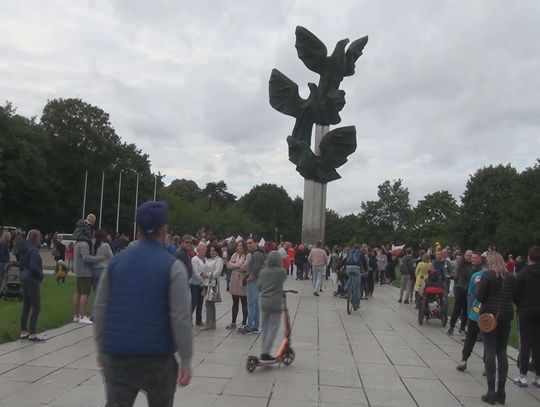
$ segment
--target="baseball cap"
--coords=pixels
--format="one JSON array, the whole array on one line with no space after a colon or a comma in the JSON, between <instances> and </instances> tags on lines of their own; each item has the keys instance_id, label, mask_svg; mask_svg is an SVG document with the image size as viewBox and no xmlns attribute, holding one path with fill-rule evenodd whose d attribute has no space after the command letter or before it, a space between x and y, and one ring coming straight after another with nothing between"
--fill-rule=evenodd
<instances>
[{"instance_id":1,"label":"baseball cap","mask_svg":"<svg viewBox=\"0 0 540 407\"><path fill-rule=\"evenodd\" d=\"M167 203L164 201L147 201L140 205L137 210L137 225L142 232L147 235L155 232L162 226L167 223L167 217L169 209Z\"/></svg>"}]
</instances>

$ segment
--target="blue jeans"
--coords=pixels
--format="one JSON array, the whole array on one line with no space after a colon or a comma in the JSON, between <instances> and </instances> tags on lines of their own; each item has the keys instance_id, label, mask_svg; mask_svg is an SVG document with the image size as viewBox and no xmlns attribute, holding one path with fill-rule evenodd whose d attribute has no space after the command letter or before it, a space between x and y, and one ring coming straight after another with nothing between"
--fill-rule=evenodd
<instances>
[{"instance_id":1,"label":"blue jeans","mask_svg":"<svg viewBox=\"0 0 540 407\"><path fill-rule=\"evenodd\" d=\"M325 266L314 266L312 267L313 271L313 289L314 293L318 294L321 288L323 276L325 270Z\"/></svg>"},{"instance_id":2,"label":"blue jeans","mask_svg":"<svg viewBox=\"0 0 540 407\"><path fill-rule=\"evenodd\" d=\"M102 271L103 273L104 268L93 268L92 271L92 284L94 292L96 292L99 285L99 281L101 277Z\"/></svg>"},{"instance_id":3,"label":"blue jeans","mask_svg":"<svg viewBox=\"0 0 540 407\"><path fill-rule=\"evenodd\" d=\"M259 329L259 306L258 302L259 298L259 291L258 286L256 281L252 282L247 282L247 292L248 310L247 327L253 329Z\"/></svg>"},{"instance_id":4,"label":"blue jeans","mask_svg":"<svg viewBox=\"0 0 540 407\"><path fill-rule=\"evenodd\" d=\"M360 274L361 270L359 266L355 266L348 265L346 268L346 272L350 277L347 281L346 290L350 289L353 280L354 278L354 293L353 300L356 300L356 306L360 306L361 281Z\"/></svg>"}]
</instances>

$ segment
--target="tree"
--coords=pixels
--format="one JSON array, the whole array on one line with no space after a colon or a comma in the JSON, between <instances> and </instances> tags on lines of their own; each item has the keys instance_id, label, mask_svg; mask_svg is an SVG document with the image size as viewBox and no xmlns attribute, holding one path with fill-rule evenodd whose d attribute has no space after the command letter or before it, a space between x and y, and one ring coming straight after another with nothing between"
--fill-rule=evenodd
<instances>
[{"instance_id":1,"label":"tree","mask_svg":"<svg viewBox=\"0 0 540 407\"><path fill-rule=\"evenodd\" d=\"M362 210L359 216L359 226L364 239L378 244L386 242L390 240L397 241L403 239L405 230L409 222L411 212L408 189L402 185L402 179L391 182L388 180L378 186L378 200L372 201L362 202L361 207Z\"/></svg>"},{"instance_id":2,"label":"tree","mask_svg":"<svg viewBox=\"0 0 540 407\"><path fill-rule=\"evenodd\" d=\"M182 199L187 202L194 202L202 196L201 194L202 192L198 185L192 180L180 179L174 179L168 187L166 187L167 191L176 196Z\"/></svg>"},{"instance_id":3,"label":"tree","mask_svg":"<svg viewBox=\"0 0 540 407\"><path fill-rule=\"evenodd\" d=\"M535 165L526 169L519 175L517 180L513 183L510 195L512 199L507 199L504 208L500 208L503 213L500 220L497 225L495 234L493 238L493 244L506 254L512 253L514 254L518 253L525 254L530 247L534 245L540 245L540 205L537 204L540 202L540 160L537 160Z\"/></svg>"},{"instance_id":4,"label":"tree","mask_svg":"<svg viewBox=\"0 0 540 407\"><path fill-rule=\"evenodd\" d=\"M301 217L297 217L292 200L283 187L272 184L263 183L263 184L254 186L250 191L239 199L237 205L250 215L252 219L261 225L263 235L267 240L274 239L275 229L278 228L278 239L281 234L285 240L300 241L299 233L300 229Z\"/></svg>"},{"instance_id":5,"label":"tree","mask_svg":"<svg viewBox=\"0 0 540 407\"><path fill-rule=\"evenodd\" d=\"M26 228L33 227L40 227L43 220L49 218L48 209L52 202L53 196L50 188L51 178L49 173L46 159L50 153L50 146L39 125L32 119L28 119L16 114L16 110L9 102L0 108L0 224L9 224Z\"/></svg>"},{"instance_id":6,"label":"tree","mask_svg":"<svg viewBox=\"0 0 540 407\"><path fill-rule=\"evenodd\" d=\"M98 216L101 193L101 173L106 172L102 225L109 230L114 230L116 218L117 186L120 172L122 172L122 192L120 214L120 229L131 233L135 201L136 175L140 176L139 191L139 202L153 198L154 176L151 172L148 154L143 154L135 145L122 142L109 120L109 115L100 108L86 103L79 99L55 99L49 101L44 108L41 123L51 145L51 153L48 159L48 169L53 178L49 185L57 200L49 205L49 228L71 231L77 219L81 217L84 188L85 171L88 171L88 180L86 212L93 212ZM161 185L161 175L159 181Z\"/></svg>"},{"instance_id":7,"label":"tree","mask_svg":"<svg viewBox=\"0 0 540 407\"><path fill-rule=\"evenodd\" d=\"M462 197L462 206L460 224L463 234L462 240L465 247L478 248L484 249L494 244L494 239L498 226L508 214L507 208L511 205L513 198L513 186L519 179L516 169L509 165L502 165L485 167L478 170L469 179L466 185L466 189Z\"/></svg>"},{"instance_id":8,"label":"tree","mask_svg":"<svg viewBox=\"0 0 540 407\"><path fill-rule=\"evenodd\" d=\"M209 206L213 208L221 208L223 209L232 205L236 201L236 196L228 192L226 183L222 180L216 182L211 182L207 183L205 188L201 192L201 196L207 199Z\"/></svg>"},{"instance_id":9,"label":"tree","mask_svg":"<svg viewBox=\"0 0 540 407\"><path fill-rule=\"evenodd\" d=\"M419 201L413 212L410 231L411 237L414 241L420 241L423 237L428 241L436 241L454 243L456 239L454 235L456 222L459 214L459 207L454 197L447 191L438 191L427 195L423 199Z\"/></svg>"}]
</instances>

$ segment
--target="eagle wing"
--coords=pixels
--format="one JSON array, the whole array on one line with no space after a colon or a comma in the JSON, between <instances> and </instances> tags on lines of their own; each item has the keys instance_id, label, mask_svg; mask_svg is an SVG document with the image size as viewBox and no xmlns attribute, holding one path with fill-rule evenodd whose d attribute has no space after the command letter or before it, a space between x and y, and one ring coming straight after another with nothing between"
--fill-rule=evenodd
<instances>
[{"instance_id":1,"label":"eagle wing","mask_svg":"<svg viewBox=\"0 0 540 407\"><path fill-rule=\"evenodd\" d=\"M355 72L355 64L358 58L363 54L363 50L368 41L368 36L365 36L352 42L348 48L345 54L346 59L345 64L344 76L352 76Z\"/></svg>"},{"instance_id":2,"label":"eagle wing","mask_svg":"<svg viewBox=\"0 0 540 407\"><path fill-rule=\"evenodd\" d=\"M321 159L324 163L336 168L339 167L347 162L347 157L355 151L357 147L356 138L356 130L354 126L347 126L345 127L337 128L327 133L322 139L319 146Z\"/></svg>"},{"instance_id":3,"label":"eagle wing","mask_svg":"<svg viewBox=\"0 0 540 407\"><path fill-rule=\"evenodd\" d=\"M299 96L298 85L277 69L272 69L271 76L269 82L269 95L270 105L281 113L296 117L300 114L301 108L305 100Z\"/></svg>"},{"instance_id":4,"label":"eagle wing","mask_svg":"<svg viewBox=\"0 0 540 407\"><path fill-rule=\"evenodd\" d=\"M296 47L298 56L308 69L320 74L327 58L327 49L323 42L316 37L315 35L305 28L297 25L295 33L296 37L295 47Z\"/></svg>"}]
</instances>

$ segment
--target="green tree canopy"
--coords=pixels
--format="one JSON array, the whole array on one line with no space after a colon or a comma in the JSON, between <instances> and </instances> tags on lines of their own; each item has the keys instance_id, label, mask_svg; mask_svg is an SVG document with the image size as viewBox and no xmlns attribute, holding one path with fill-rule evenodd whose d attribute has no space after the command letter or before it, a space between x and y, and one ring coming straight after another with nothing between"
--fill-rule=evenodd
<instances>
[{"instance_id":1,"label":"green tree canopy","mask_svg":"<svg viewBox=\"0 0 540 407\"><path fill-rule=\"evenodd\" d=\"M202 191L199 187L196 182L192 180L180 179L174 179L171 183L166 189L167 191L176 196L187 202L194 202L202 197Z\"/></svg>"},{"instance_id":2,"label":"green tree canopy","mask_svg":"<svg viewBox=\"0 0 540 407\"><path fill-rule=\"evenodd\" d=\"M462 197L462 207L461 226L464 233L463 242L467 247L484 248L494 244L494 238L498 226L508 214L507 210L513 199L513 186L519 179L516 169L510 165L499 165L481 168L473 174L467 182L466 189Z\"/></svg>"},{"instance_id":3,"label":"green tree canopy","mask_svg":"<svg viewBox=\"0 0 540 407\"><path fill-rule=\"evenodd\" d=\"M411 225L411 236L413 240L418 241L424 238L428 241L444 241L446 242L455 241L454 233L456 228L455 224L458 219L459 211L459 207L454 197L447 191L437 191L427 195L423 199L419 201L412 214Z\"/></svg>"},{"instance_id":4,"label":"green tree canopy","mask_svg":"<svg viewBox=\"0 0 540 407\"><path fill-rule=\"evenodd\" d=\"M223 209L233 205L236 200L236 196L226 191L228 188L226 182L221 180L217 182L211 182L207 183L205 187L201 192L201 196L205 198L208 202L210 207Z\"/></svg>"},{"instance_id":5,"label":"green tree canopy","mask_svg":"<svg viewBox=\"0 0 540 407\"><path fill-rule=\"evenodd\" d=\"M27 227L37 227L40 219L47 218L49 207L54 196L49 183L47 158L51 151L50 145L41 128L33 119L28 119L16 114L16 110L9 102L0 108L0 224L23 225Z\"/></svg>"},{"instance_id":6,"label":"green tree canopy","mask_svg":"<svg viewBox=\"0 0 540 407\"><path fill-rule=\"evenodd\" d=\"M300 241L299 231L301 223L301 212L299 218L293 205L293 201L283 187L272 184L264 183L254 187L246 194L239 199L237 205L250 215L261 227L263 236L268 240L274 238L276 227L278 230L278 239L282 235L285 240Z\"/></svg>"}]
</instances>

